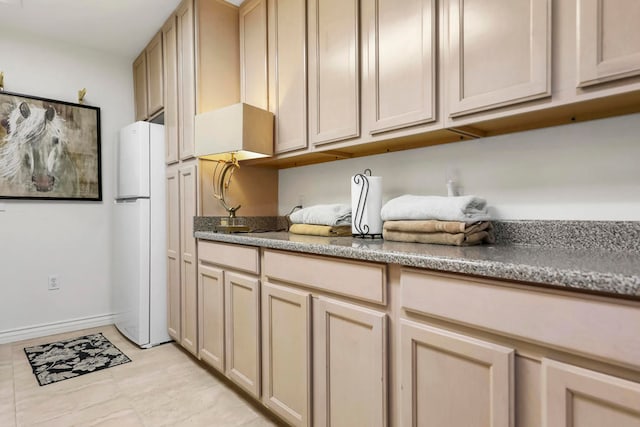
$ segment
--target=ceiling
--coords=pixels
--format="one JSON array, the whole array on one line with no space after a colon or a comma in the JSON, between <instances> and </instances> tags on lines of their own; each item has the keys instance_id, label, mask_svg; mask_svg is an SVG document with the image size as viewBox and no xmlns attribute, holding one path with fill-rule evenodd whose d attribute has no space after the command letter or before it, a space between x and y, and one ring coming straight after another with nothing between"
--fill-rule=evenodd
<instances>
[{"instance_id":1,"label":"ceiling","mask_svg":"<svg viewBox=\"0 0 640 427\"><path fill-rule=\"evenodd\" d=\"M182 0L0 0L0 27L6 30L28 33L79 46L101 50L133 59L146 45ZM226 0L230 3L239 4L244 0Z\"/></svg>"}]
</instances>

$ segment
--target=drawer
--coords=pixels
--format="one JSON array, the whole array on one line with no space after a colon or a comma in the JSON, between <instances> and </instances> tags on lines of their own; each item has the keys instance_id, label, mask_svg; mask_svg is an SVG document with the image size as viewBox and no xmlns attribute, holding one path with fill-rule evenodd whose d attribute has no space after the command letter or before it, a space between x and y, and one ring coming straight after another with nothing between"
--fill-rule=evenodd
<instances>
[{"instance_id":1,"label":"drawer","mask_svg":"<svg viewBox=\"0 0 640 427\"><path fill-rule=\"evenodd\" d=\"M436 273L428 273L413 269L403 269L401 275L401 303L405 310L447 320L563 350L567 350L585 356L619 364L636 369L640 368L640 303L596 296L543 289L534 289L528 286Z\"/></svg>"},{"instance_id":2,"label":"drawer","mask_svg":"<svg viewBox=\"0 0 640 427\"><path fill-rule=\"evenodd\" d=\"M213 264L255 274L260 274L259 263L259 249L254 247L198 240L198 257L200 262Z\"/></svg>"},{"instance_id":3,"label":"drawer","mask_svg":"<svg viewBox=\"0 0 640 427\"><path fill-rule=\"evenodd\" d=\"M263 270L265 275L269 278L359 299L379 304L386 304L387 287L386 274L386 265L316 256L277 251L265 250L264 255Z\"/></svg>"}]
</instances>

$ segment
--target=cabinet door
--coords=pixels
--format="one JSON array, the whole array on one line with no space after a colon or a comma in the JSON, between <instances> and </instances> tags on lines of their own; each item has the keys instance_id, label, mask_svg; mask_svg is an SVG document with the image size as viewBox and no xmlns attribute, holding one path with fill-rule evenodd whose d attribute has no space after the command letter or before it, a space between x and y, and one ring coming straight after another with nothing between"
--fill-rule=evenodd
<instances>
[{"instance_id":1,"label":"cabinet door","mask_svg":"<svg viewBox=\"0 0 640 427\"><path fill-rule=\"evenodd\" d=\"M437 37L436 0L431 0L369 0L363 8L365 30L363 44L367 49L363 72L366 84L364 88L367 92L365 110L369 117L369 130L371 134L434 121L436 117L436 74L437 54L436 45Z\"/></svg>"},{"instance_id":2,"label":"cabinet door","mask_svg":"<svg viewBox=\"0 0 640 427\"><path fill-rule=\"evenodd\" d=\"M308 25L309 71L309 138L316 145L358 137L359 131L359 0L309 0Z\"/></svg>"},{"instance_id":3,"label":"cabinet door","mask_svg":"<svg viewBox=\"0 0 640 427\"><path fill-rule=\"evenodd\" d=\"M195 20L195 72L196 80L195 113L201 113L225 107L240 102L240 57L239 34L239 20L238 7L226 1L220 0L195 0L194 16Z\"/></svg>"},{"instance_id":4,"label":"cabinet door","mask_svg":"<svg viewBox=\"0 0 640 427\"><path fill-rule=\"evenodd\" d=\"M181 160L188 159L194 156L195 147L194 132L195 104L195 60L194 15L193 0L185 0L177 10L178 75L178 124L179 152Z\"/></svg>"},{"instance_id":5,"label":"cabinet door","mask_svg":"<svg viewBox=\"0 0 640 427\"><path fill-rule=\"evenodd\" d=\"M579 0L578 11L578 86L583 87L640 74L640 14L640 3L636 0Z\"/></svg>"},{"instance_id":6,"label":"cabinet door","mask_svg":"<svg viewBox=\"0 0 640 427\"><path fill-rule=\"evenodd\" d=\"M550 39L551 29L550 0L448 0L449 12L449 42L448 46L449 112L452 117L518 103L550 95Z\"/></svg>"},{"instance_id":7,"label":"cabinet door","mask_svg":"<svg viewBox=\"0 0 640 427\"><path fill-rule=\"evenodd\" d=\"M275 153L281 153L307 147L307 59L306 0L268 0L269 96L269 110L275 114Z\"/></svg>"},{"instance_id":8,"label":"cabinet door","mask_svg":"<svg viewBox=\"0 0 640 427\"><path fill-rule=\"evenodd\" d=\"M198 266L198 304L199 320L198 324L199 342L199 355L201 359L224 374L224 277L223 270L204 264L201 261Z\"/></svg>"},{"instance_id":9,"label":"cabinet door","mask_svg":"<svg viewBox=\"0 0 640 427\"><path fill-rule=\"evenodd\" d=\"M171 16L162 29L164 53L163 57L164 71L164 77L163 81L164 87L164 115L165 137L165 160L167 164L177 163L179 159L178 148L178 92L177 69L177 39L176 16Z\"/></svg>"},{"instance_id":10,"label":"cabinet door","mask_svg":"<svg viewBox=\"0 0 640 427\"><path fill-rule=\"evenodd\" d=\"M163 53L162 34L160 31L151 41L146 49L147 63L147 75L148 97L148 115L152 116L163 108L164 97L163 92L164 88L163 79Z\"/></svg>"},{"instance_id":11,"label":"cabinet door","mask_svg":"<svg viewBox=\"0 0 640 427\"><path fill-rule=\"evenodd\" d=\"M388 417L387 406L387 347L386 314L350 304L323 298L313 298L314 323L313 328L314 344L314 426L386 426Z\"/></svg>"},{"instance_id":12,"label":"cabinet door","mask_svg":"<svg viewBox=\"0 0 640 427\"><path fill-rule=\"evenodd\" d=\"M148 119L148 107L147 78L147 70L146 55L144 50L133 63L134 93L135 121L142 121Z\"/></svg>"},{"instance_id":13,"label":"cabinet door","mask_svg":"<svg viewBox=\"0 0 640 427\"><path fill-rule=\"evenodd\" d=\"M181 261L181 314L181 330L182 346L196 356L198 351L197 334L198 313L197 308L197 266L196 241L193 235L193 218L196 214L197 200L197 168L194 164L179 169L180 194L180 233Z\"/></svg>"},{"instance_id":14,"label":"cabinet door","mask_svg":"<svg viewBox=\"0 0 640 427\"><path fill-rule=\"evenodd\" d=\"M259 279L255 277L233 272L225 272L226 324L225 336L226 352L226 373L228 377L256 398L260 398L260 361L259 352L260 348L259 285Z\"/></svg>"},{"instance_id":15,"label":"cabinet door","mask_svg":"<svg viewBox=\"0 0 640 427\"><path fill-rule=\"evenodd\" d=\"M241 82L241 101L248 104L267 110L268 106L267 50L267 0L253 0L243 4L239 11Z\"/></svg>"},{"instance_id":16,"label":"cabinet door","mask_svg":"<svg viewBox=\"0 0 640 427\"><path fill-rule=\"evenodd\" d=\"M640 384L589 370L543 358L543 417L546 427L596 427L605 426L628 427L640 427Z\"/></svg>"},{"instance_id":17,"label":"cabinet door","mask_svg":"<svg viewBox=\"0 0 640 427\"><path fill-rule=\"evenodd\" d=\"M262 311L264 388L263 399L265 405L293 426L310 426L311 366L311 336L310 332L311 322L310 314L311 306L310 293L267 283L262 284Z\"/></svg>"},{"instance_id":18,"label":"cabinet door","mask_svg":"<svg viewBox=\"0 0 640 427\"><path fill-rule=\"evenodd\" d=\"M167 302L168 333L176 342L181 343L181 305L180 244L180 200L178 171L175 167L167 171L167 209L166 207L167 216Z\"/></svg>"},{"instance_id":19,"label":"cabinet door","mask_svg":"<svg viewBox=\"0 0 640 427\"><path fill-rule=\"evenodd\" d=\"M514 404L514 350L463 335L401 319L401 337L402 425L420 426L513 427L514 414L512 409Z\"/></svg>"}]
</instances>

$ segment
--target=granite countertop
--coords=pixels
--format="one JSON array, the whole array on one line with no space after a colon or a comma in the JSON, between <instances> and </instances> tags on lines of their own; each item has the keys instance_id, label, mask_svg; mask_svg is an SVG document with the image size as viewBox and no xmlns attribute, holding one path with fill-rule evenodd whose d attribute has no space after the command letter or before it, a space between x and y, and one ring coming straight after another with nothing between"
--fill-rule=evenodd
<instances>
[{"instance_id":1,"label":"granite countertop","mask_svg":"<svg viewBox=\"0 0 640 427\"><path fill-rule=\"evenodd\" d=\"M601 292L634 299L640 299L640 252L626 250L620 251L598 248L547 247L510 244L502 244L462 247L406 243L346 237L320 237L290 234L286 232L247 233L237 234L222 234L205 231L195 231L195 238L299 252L394 264L501 279L505 279L572 289Z\"/></svg>"}]
</instances>

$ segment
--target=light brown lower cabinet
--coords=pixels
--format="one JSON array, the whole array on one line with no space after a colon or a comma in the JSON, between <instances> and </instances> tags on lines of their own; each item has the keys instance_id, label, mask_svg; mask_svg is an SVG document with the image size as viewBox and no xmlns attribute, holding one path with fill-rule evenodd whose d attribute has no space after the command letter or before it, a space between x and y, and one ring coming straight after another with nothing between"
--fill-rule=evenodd
<instances>
[{"instance_id":1,"label":"light brown lower cabinet","mask_svg":"<svg viewBox=\"0 0 640 427\"><path fill-rule=\"evenodd\" d=\"M168 333L176 342L181 343L181 279L180 268L181 262L180 239L180 209L179 176L177 166L167 169L166 179L167 203L166 211L167 215L167 306Z\"/></svg>"},{"instance_id":2,"label":"light brown lower cabinet","mask_svg":"<svg viewBox=\"0 0 640 427\"><path fill-rule=\"evenodd\" d=\"M256 398L260 398L260 301L260 279L245 274L233 272L225 272L225 312L226 375Z\"/></svg>"},{"instance_id":3,"label":"light brown lower cabinet","mask_svg":"<svg viewBox=\"0 0 640 427\"><path fill-rule=\"evenodd\" d=\"M262 286L262 307L264 386L263 401L266 406L293 426L388 426L387 385L387 314L331 298L312 296L310 292L287 286L276 285L266 282Z\"/></svg>"},{"instance_id":4,"label":"light brown lower cabinet","mask_svg":"<svg viewBox=\"0 0 640 427\"><path fill-rule=\"evenodd\" d=\"M542 362L543 378L543 418L545 427L596 427L605 426L628 427L640 427L640 384L612 376L545 358Z\"/></svg>"},{"instance_id":5,"label":"light brown lower cabinet","mask_svg":"<svg viewBox=\"0 0 640 427\"><path fill-rule=\"evenodd\" d=\"M225 371L224 360L224 329L225 331L224 306L225 302L224 295L224 273L222 269L200 262L198 268L198 274L199 326L198 330L200 347L199 352L200 359L207 363L221 372Z\"/></svg>"},{"instance_id":6,"label":"light brown lower cabinet","mask_svg":"<svg viewBox=\"0 0 640 427\"><path fill-rule=\"evenodd\" d=\"M197 356L198 352L198 329L197 258L196 240L193 236L193 218L197 212L197 190L198 186L197 165L192 163L181 166L178 171L179 179L180 208L179 212L180 222L180 239L181 261L180 271L181 307L181 345L190 352Z\"/></svg>"},{"instance_id":7,"label":"light brown lower cabinet","mask_svg":"<svg viewBox=\"0 0 640 427\"><path fill-rule=\"evenodd\" d=\"M339 260L334 258L265 250L263 256L262 301L264 404L293 426L387 426L389 418L387 360L388 348L386 304L386 268L383 264Z\"/></svg>"},{"instance_id":8,"label":"light brown lower cabinet","mask_svg":"<svg viewBox=\"0 0 640 427\"><path fill-rule=\"evenodd\" d=\"M402 319L400 329L401 340L402 390L402 425L421 426L509 427L514 425L514 350L509 348L445 330Z\"/></svg>"},{"instance_id":9,"label":"light brown lower cabinet","mask_svg":"<svg viewBox=\"0 0 640 427\"><path fill-rule=\"evenodd\" d=\"M640 427L640 334L640 302L538 288L519 284L402 267L400 274L401 314L400 324L401 418L399 425L446 426L589 427L603 426Z\"/></svg>"},{"instance_id":10,"label":"light brown lower cabinet","mask_svg":"<svg viewBox=\"0 0 640 427\"><path fill-rule=\"evenodd\" d=\"M313 398L314 426L358 426L380 427L388 425L387 396L387 317L385 313L329 298L313 297L313 318Z\"/></svg>"},{"instance_id":11,"label":"light brown lower cabinet","mask_svg":"<svg viewBox=\"0 0 640 427\"><path fill-rule=\"evenodd\" d=\"M262 300L263 372L263 403L270 409L293 426L306 426L310 424L311 414L311 294L307 291L272 284L265 281L262 285Z\"/></svg>"},{"instance_id":12,"label":"light brown lower cabinet","mask_svg":"<svg viewBox=\"0 0 640 427\"><path fill-rule=\"evenodd\" d=\"M224 374L255 398L259 399L261 391L260 340L260 284L257 248L210 242L200 241L198 245L199 257L198 277L199 295L199 355L202 360Z\"/></svg>"},{"instance_id":13,"label":"light brown lower cabinet","mask_svg":"<svg viewBox=\"0 0 640 427\"><path fill-rule=\"evenodd\" d=\"M281 251L234 244L200 241L198 245L198 356L231 379L290 426L331 426L598 427L603 426L640 427L640 358L636 357L640 344L636 325L640 324L639 302L537 288L529 286L384 264Z\"/></svg>"}]
</instances>

